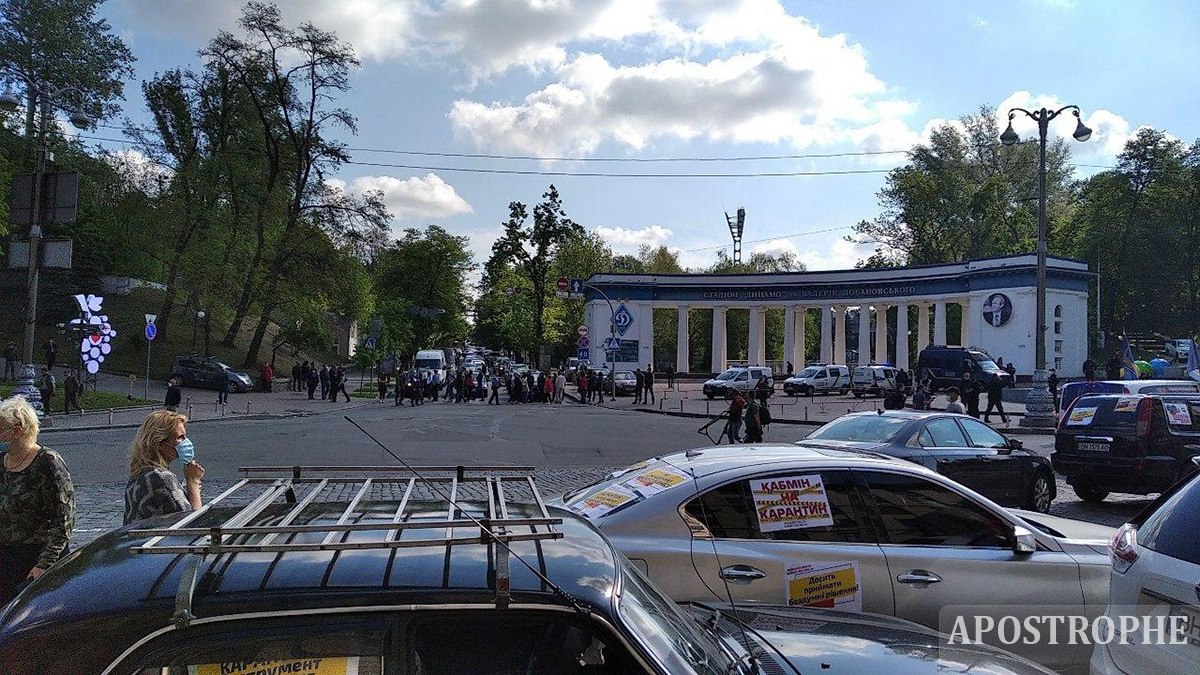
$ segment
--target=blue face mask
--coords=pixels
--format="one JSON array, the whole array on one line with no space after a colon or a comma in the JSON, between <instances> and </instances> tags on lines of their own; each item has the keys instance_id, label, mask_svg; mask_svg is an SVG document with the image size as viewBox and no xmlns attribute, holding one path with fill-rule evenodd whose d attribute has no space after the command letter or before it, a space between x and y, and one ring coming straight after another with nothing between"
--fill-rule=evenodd
<instances>
[{"instance_id":1,"label":"blue face mask","mask_svg":"<svg viewBox=\"0 0 1200 675\"><path fill-rule=\"evenodd\" d=\"M0 452L7 452L8 449L10 445L10 443L6 441L0 441Z\"/></svg>"},{"instance_id":2,"label":"blue face mask","mask_svg":"<svg viewBox=\"0 0 1200 675\"><path fill-rule=\"evenodd\" d=\"M195 449L191 439L185 438L175 448L179 460L185 465L193 462L195 457Z\"/></svg>"}]
</instances>

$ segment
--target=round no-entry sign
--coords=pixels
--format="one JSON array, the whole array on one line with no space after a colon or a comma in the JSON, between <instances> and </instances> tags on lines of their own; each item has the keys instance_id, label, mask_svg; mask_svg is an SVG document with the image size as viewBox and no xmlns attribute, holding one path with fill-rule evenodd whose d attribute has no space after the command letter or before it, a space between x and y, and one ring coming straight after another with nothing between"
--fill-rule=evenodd
<instances>
[{"instance_id":1,"label":"round no-entry sign","mask_svg":"<svg viewBox=\"0 0 1200 675\"><path fill-rule=\"evenodd\" d=\"M589 328L586 324L582 324L577 327L577 333L579 337L587 337L589 334Z\"/></svg>"},{"instance_id":2,"label":"round no-entry sign","mask_svg":"<svg viewBox=\"0 0 1200 675\"><path fill-rule=\"evenodd\" d=\"M559 291L567 291L569 286L569 280L565 277L559 277L556 281L556 286Z\"/></svg>"}]
</instances>

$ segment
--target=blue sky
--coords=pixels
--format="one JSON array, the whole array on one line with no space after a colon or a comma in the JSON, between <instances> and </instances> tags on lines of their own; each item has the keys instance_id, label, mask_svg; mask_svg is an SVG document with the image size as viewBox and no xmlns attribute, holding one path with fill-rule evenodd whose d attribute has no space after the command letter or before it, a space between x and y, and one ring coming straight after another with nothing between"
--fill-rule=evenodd
<instances>
[{"instance_id":1,"label":"blue sky","mask_svg":"<svg viewBox=\"0 0 1200 675\"><path fill-rule=\"evenodd\" d=\"M1089 143L1071 145L1080 164L1107 165L1138 126L1156 126L1189 143L1200 135L1195 67L1200 61L1200 3L1056 0L967 1L589 0L283 0L278 3L290 25L308 19L350 41L364 62L342 104L357 116L361 132L346 143L363 149L580 158L594 161L525 161L465 159L354 151L354 160L425 168L346 166L339 177L347 190L382 189L398 229L435 223L467 236L482 263L513 199L533 205L552 181L560 190L568 216L605 236L616 251L632 252L643 242L677 248L687 266L706 266L729 241L723 213L747 208L746 250L794 251L811 270L848 267L872 250L841 241L856 221L875 217L885 174L703 178L629 178L463 173L450 168L622 173L742 173L885 170L902 160L902 154L728 162L597 162L596 157L629 159L767 156L905 150L925 137L932 126L973 112L980 106L1080 105L1095 134ZM242 3L237 0L109 0L102 10L138 57L136 80L126 86L125 116L144 120L140 81L173 66L198 66L197 51L221 28L233 28ZM1052 131L1069 138L1072 120L1063 118Z\"/></svg>"}]
</instances>

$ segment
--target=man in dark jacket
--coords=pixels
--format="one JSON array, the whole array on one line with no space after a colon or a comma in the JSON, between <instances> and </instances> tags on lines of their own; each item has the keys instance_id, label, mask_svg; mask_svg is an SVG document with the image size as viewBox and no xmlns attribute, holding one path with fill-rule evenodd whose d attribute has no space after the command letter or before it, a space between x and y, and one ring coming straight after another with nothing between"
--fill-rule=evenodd
<instances>
[{"instance_id":1,"label":"man in dark jacket","mask_svg":"<svg viewBox=\"0 0 1200 675\"><path fill-rule=\"evenodd\" d=\"M654 384L655 377L652 364L648 364L647 369L644 375L644 384L645 392L642 398L643 403L648 402L652 404L655 403Z\"/></svg>"},{"instance_id":2,"label":"man in dark jacket","mask_svg":"<svg viewBox=\"0 0 1200 675\"><path fill-rule=\"evenodd\" d=\"M994 377L986 384L987 403L987 407L984 413L983 418L985 423L989 423L990 415L994 408L1000 415L1002 420L1006 425L1008 422L1008 418L1004 410L1002 399L1004 384L998 377ZM978 410L976 410L976 416L978 416Z\"/></svg>"},{"instance_id":3,"label":"man in dark jacket","mask_svg":"<svg viewBox=\"0 0 1200 675\"><path fill-rule=\"evenodd\" d=\"M318 371L313 367L308 369L305 378L305 382L309 400L315 400L315 394L320 382L320 377Z\"/></svg>"},{"instance_id":4,"label":"man in dark jacket","mask_svg":"<svg viewBox=\"0 0 1200 675\"><path fill-rule=\"evenodd\" d=\"M5 362L4 379L9 380L16 380L17 351L13 342L9 342L4 352Z\"/></svg>"},{"instance_id":5,"label":"man in dark jacket","mask_svg":"<svg viewBox=\"0 0 1200 675\"><path fill-rule=\"evenodd\" d=\"M182 398L180 384L180 380L176 377L172 377L168 382L168 387L164 401L164 407L169 410L175 411L180 404Z\"/></svg>"},{"instance_id":6,"label":"man in dark jacket","mask_svg":"<svg viewBox=\"0 0 1200 675\"><path fill-rule=\"evenodd\" d=\"M979 381L975 379L971 371L967 371L960 382L959 389L967 409L967 414L976 418L980 417L979 404L981 389Z\"/></svg>"},{"instance_id":7,"label":"man in dark jacket","mask_svg":"<svg viewBox=\"0 0 1200 675\"><path fill-rule=\"evenodd\" d=\"M70 413L72 408L82 413L83 411L78 402L78 398L80 387L79 381L74 371L69 371L64 380L64 414Z\"/></svg>"},{"instance_id":8,"label":"man in dark jacket","mask_svg":"<svg viewBox=\"0 0 1200 675\"><path fill-rule=\"evenodd\" d=\"M645 377L640 367L635 369L635 395L633 403L635 404L639 404L643 402L643 392L645 384Z\"/></svg>"},{"instance_id":9,"label":"man in dark jacket","mask_svg":"<svg viewBox=\"0 0 1200 675\"><path fill-rule=\"evenodd\" d=\"M319 379L321 395L322 400L327 400L329 397L331 378L331 373L328 364L322 366L319 372Z\"/></svg>"}]
</instances>

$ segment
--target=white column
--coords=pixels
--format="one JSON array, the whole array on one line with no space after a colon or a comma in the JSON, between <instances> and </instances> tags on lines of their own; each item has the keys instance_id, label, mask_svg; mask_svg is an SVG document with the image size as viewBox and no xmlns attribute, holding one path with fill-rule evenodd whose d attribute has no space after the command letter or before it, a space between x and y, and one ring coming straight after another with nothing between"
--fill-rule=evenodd
<instances>
[{"instance_id":1,"label":"white column","mask_svg":"<svg viewBox=\"0 0 1200 675\"><path fill-rule=\"evenodd\" d=\"M973 310L969 297L964 299L959 303L961 308L961 322L960 326L962 346L966 347L974 345L976 341L972 333Z\"/></svg>"},{"instance_id":2,"label":"white column","mask_svg":"<svg viewBox=\"0 0 1200 675\"><path fill-rule=\"evenodd\" d=\"M835 329L835 341L834 356L836 364L843 365L847 364L847 356L848 348L846 340L846 327L845 323L847 310L847 306L834 307Z\"/></svg>"},{"instance_id":3,"label":"white column","mask_svg":"<svg viewBox=\"0 0 1200 675\"><path fill-rule=\"evenodd\" d=\"M759 305L749 308L748 360L750 365L762 365L765 360L765 309Z\"/></svg>"},{"instance_id":4,"label":"white column","mask_svg":"<svg viewBox=\"0 0 1200 675\"><path fill-rule=\"evenodd\" d=\"M712 328L712 372L717 373L724 371L727 358L726 321L727 307L713 307Z\"/></svg>"},{"instance_id":5,"label":"white column","mask_svg":"<svg viewBox=\"0 0 1200 675\"><path fill-rule=\"evenodd\" d=\"M929 339L929 305L925 303L918 304L918 320L917 343L917 349L918 353L930 344Z\"/></svg>"},{"instance_id":6,"label":"white column","mask_svg":"<svg viewBox=\"0 0 1200 675\"><path fill-rule=\"evenodd\" d=\"M880 304L876 304L875 309L875 336L874 361L878 363L883 363L888 361L887 336L887 317L888 305Z\"/></svg>"},{"instance_id":7,"label":"white column","mask_svg":"<svg viewBox=\"0 0 1200 675\"><path fill-rule=\"evenodd\" d=\"M797 373L805 367L807 349L806 338L807 338L806 327L807 307L796 307L794 314L794 318L793 331L794 335L792 352L791 350L793 366Z\"/></svg>"},{"instance_id":8,"label":"white column","mask_svg":"<svg viewBox=\"0 0 1200 675\"><path fill-rule=\"evenodd\" d=\"M858 365L867 365L871 360L870 329L870 322L871 314L868 305L862 305L859 309L858 341L857 345L858 355Z\"/></svg>"},{"instance_id":9,"label":"white column","mask_svg":"<svg viewBox=\"0 0 1200 675\"><path fill-rule=\"evenodd\" d=\"M832 315L830 307L824 305L820 307L820 361L827 364L832 363L834 350L833 344Z\"/></svg>"},{"instance_id":10,"label":"white column","mask_svg":"<svg viewBox=\"0 0 1200 675\"><path fill-rule=\"evenodd\" d=\"M639 345L639 365L644 369L653 365L654 361L654 338L653 305L649 303L640 303L640 318L642 322L638 331Z\"/></svg>"},{"instance_id":11,"label":"white column","mask_svg":"<svg viewBox=\"0 0 1200 675\"><path fill-rule=\"evenodd\" d=\"M934 327L933 342L937 345L946 345L947 341L946 332L946 303L943 301L939 301L934 304Z\"/></svg>"},{"instance_id":12,"label":"white column","mask_svg":"<svg viewBox=\"0 0 1200 675\"><path fill-rule=\"evenodd\" d=\"M785 307L784 326L784 340L783 359L785 362L783 366L783 370L786 374L787 362L792 362L794 367L796 328L796 309L793 305Z\"/></svg>"},{"instance_id":13,"label":"white column","mask_svg":"<svg viewBox=\"0 0 1200 675\"><path fill-rule=\"evenodd\" d=\"M908 332L909 328L908 307L908 303L898 303L897 309L896 350L896 367L902 369L908 369L910 361L909 356L909 339Z\"/></svg>"},{"instance_id":14,"label":"white column","mask_svg":"<svg viewBox=\"0 0 1200 675\"><path fill-rule=\"evenodd\" d=\"M685 305L678 307L677 350L677 356L675 369L677 373L687 373L690 366L689 349L689 310L688 306Z\"/></svg>"}]
</instances>

